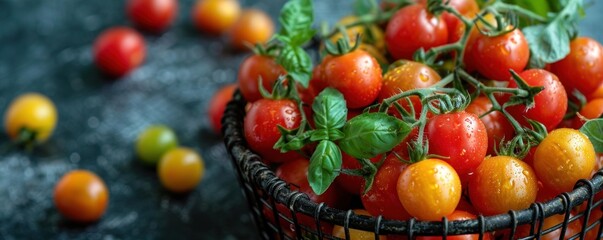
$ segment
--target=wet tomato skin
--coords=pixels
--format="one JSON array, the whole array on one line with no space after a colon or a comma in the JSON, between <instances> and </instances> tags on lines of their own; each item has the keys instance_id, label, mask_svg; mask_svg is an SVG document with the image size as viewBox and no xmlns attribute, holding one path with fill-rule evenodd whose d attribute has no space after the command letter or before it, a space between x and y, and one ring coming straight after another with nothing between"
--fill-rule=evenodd
<instances>
[{"instance_id":1,"label":"wet tomato skin","mask_svg":"<svg viewBox=\"0 0 603 240\"><path fill-rule=\"evenodd\" d=\"M407 220L411 218L411 217L399 200L397 192L397 183L400 175L407 166L406 164L397 159L395 155L390 154L378 171L375 176L372 188L365 194L361 194L361 200L365 209L372 215L375 216L382 215L385 219ZM363 182L363 189L365 185Z\"/></svg>"},{"instance_id":2,"label":"wet tomato skin","mask_svg":"<svg viewBox=\"0 0 603 240\"><path fill-rule=\"evenodd\" d=\"M446 162L438 159L426 159L410 165L400 174L397 184L397 192L400 201L408 213L412 216L420 220L439 221L441 218L450 214L456 209L461 197L461 182L457 174L452 166Z\"/></svg>"},{"instance_id":3,"label":"wet tomato skin","mask_svg":"<svg viewBox=\"0 0 603 240\"><path fill-rule=\"evenodd\" d=\"M488 137L488 147L487 154L495 155L495 146L497 147L502 140L510 140L514 135L514 130L512 126L502 113L497 111L493 111L482 117L480 119L484 124ZM492 107L492 103L488 98L484 96L480 96L473 100L465 110L467 112L480 116L485 113L489 111Z\"/></svg>"},{"instance_id":4,"label":"wet tomato skin","mask_svg":"<svg viewBox=\"0 0 603 240\"><path fill-rule=\"evenodd\" d=\"M534 202L537 196L538 185L536 175L531 167L526 163L513 157L505 156L496 156L487 158L483 161L471 177L469 183L468 187L470 199L477 211L485 215L492 215L504 213L510 210L519 210L527 208Z\"/></svg>"},{"instance_id":5,"label":"wet tomato skin","mask_svg":"<svg viewBox=\"0 0 603 240\"><path fill-rule=\"evenodd\" d=\"M501 36L491 37L480 34L474 34L470 35L475 39L470 39L469 51L467 50L471 55L467 56L469 62L474 65L476 70L481 74L490 79L501 81L507 81L511 76L509 70L511 69L517 72L523 71L528 62L530 54L528 44L526 38L518 28Z\"/></svg>"},{"instance_id":6,"label":"wet tomato skin","mask_svg":"<svg viewBox=\"0 0 603 240\"><path fill-rule=\"evenodd\" d=\"M534 155L534 168L538 177L542 182L545 187L558 194L563 192L567 192L572 190L576 182L581 179L588 179L595 167L596 163L596 156L594 148L591 142L584 134L577 130L566 128L560 128L549 133L547 137L539 144Z\"/></svg>"},{"instance_id":7,"label":"wet tomato skin","mask_svg":"<svg viewBox=\"0 0 603 240\"><path fill-rule=\"evenodd\" d=\"M283 99L279 100L261 99L252 103L244 119L244 134L248 144L251 149L262 157L266 161L276 163L294 159L300 156L294 151L283 153L273 148L274 144L277 142L281 135L277 127L279 125L287 129L293 129L299 127L301 119L301 114L296 104L293 100Z\"/></svg>"},{"instance_id":8,"label":"wet tomato skin","mask_svg":"<svg viewBox=\"0 0 603 240\"><path fill-rule=\"evenodd\" d=\"M277 64L274 58L268 56L256 55L255 54L246 58L240 65L237 78L241 93L248 102L253 102L263 98L259 90L259 79L262 78L262 85L268 92L272 92L273 86L279 76L287 74L286 73L285 69L281 66Z\"/></svg>"},{"instance_id":9,"label":"wet tomato skin","mask_svg":"<svg viewBox=\"0 0 603 240\"><path fill-rule=\"evenodd\" d=\"M584 96L588 96L595 92L599 86L603 86L603 46L595 40L587 37L578 37L570 42L570 53L563 59L555 63L551 64L551 71L558 76L569 94L575 90L579 90Z\"/></svg>"}]
</instances>

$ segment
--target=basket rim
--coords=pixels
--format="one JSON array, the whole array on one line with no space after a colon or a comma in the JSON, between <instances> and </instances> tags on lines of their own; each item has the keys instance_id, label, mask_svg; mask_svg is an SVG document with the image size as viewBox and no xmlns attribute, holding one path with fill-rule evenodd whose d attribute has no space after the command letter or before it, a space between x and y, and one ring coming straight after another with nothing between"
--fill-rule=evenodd
<instances>
[{"instance_id":1,"label":"basket rim","mask_svg":"<svg viewBox=\"0 0 603 240\"><path fill-rule=\"evenodd\" d=\"M317 225L321 221L325 221L342 226L361 230L370 231L376 234L406 234L411 240L413 236L422 235L439 235L480 234L480 239L485 233L499 230L512 228L514 232L519 225L531 223L533 229L540 230L538 235L542 234L542 221L536 226L538 219L542 220L556 214L566 214L563 224L552 227L566 229L571 209L586 202L588 211L576 215L571 219L583 217L588 219L590 215L590 209L597 207L603 208L603 204L599 202L593 203L595 194L603 190L603 169L598 170L591 179L582 179L576 183L574 189L570 192L565 192L546 202L540 203L532 203L530 207L522 210L512 210L506 213L490 216L478 215L477 219L448 221L445 216L441 221L421 221L414 218L405 221L385 219L381 216L367 216L354 214L352 209L344 210L330 207L323 203L312 202L306 194L295 190L290 190L287 183L275 175L274 171L261 161L261 157L251 151L248 147L242 132L246 101L238 88L227 106L222 121L222 131L226 147L236 169L260 187L279 203L284 204L294 213L301 213L315 218ZM582 230L581 235L587 232ZM240 178L240 182L246 180Z\"/></svg>"}]
</instances>

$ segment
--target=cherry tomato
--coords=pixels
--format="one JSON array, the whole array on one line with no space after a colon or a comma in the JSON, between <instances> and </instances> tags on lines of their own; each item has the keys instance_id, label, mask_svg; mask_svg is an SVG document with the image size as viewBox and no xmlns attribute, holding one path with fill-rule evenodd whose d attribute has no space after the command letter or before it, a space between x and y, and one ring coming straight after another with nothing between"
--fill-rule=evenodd
<instances>
[{"instance_id":1,"label":"cherry tomato","mask_svg":"<svg viewBox=\"0 0 603 240\"><path fill-rule=\"evenodd\" d=\"M556 127L562 120L567 109L567 94L562 84L555 75L545 70L539 69L531 69L518 74L529 86L542 86L545 88L534 97L534 107L528 108L524 105L518 105L507 108L508 112L512 114L515 119L524 126L530 126L526 119L527 118L540 122L545 125L548 131L550 131ZM509 84L509 88L516 88L517 84L513 80ZM505 95L504 103L510 96Z\"/></svg>"},{"instance_id":2,"label":"cherry tomato","mask_svg":"<svg viewBox=\"0 0 603 240\"><path fill-rule=\"evenodd\" d=\"M93 50L95 63L102 71L111 76L116 77L123 76L143 63L146 54L145 43L143 37L139 33L132 29L125 27L114 27L103 32L95 41Z\"/></svg>"},{"instance_id":3,"label":"cherry tomato","mask_svg":"<svg viewBox=\"0 0 603 240\"><path fill-rule=\"evenodd\" d=\"M485 215L492 215L504 213L510 210L519 210L527 208L535 201L537 195L538 185L536 175L530 166L524 162L515 158L507 156L496 156L487 158L483 161L471 177L468 184L469 195L474 207L481 213Z\"/></svg>"},{"instance_id":4,"label":"cherry tomato","mask_svg":"<svg viewBox=\"0 0 603 240\"><path fill-rule=\"evenodd\" d=\"M540 235L540 240L549 240L568 239L573 236L580 233L582 228L582 223L580 219L575 220L567 224L565 235L562 238L560 235L562 230L560 228L548 233ZM561 225L564 221L564 214L557 214L548 217L544 219L542 226L542 231L555 227L557 225ZM526 224L518 227L514 239L525 238L531 236L530 232L531 224ZM575 216L574 214L570 214L570 218ZM537 227L539 225L539 221L536 224ZM504 238L508 240L508 237Z\"/></svg>"},{"instance_id":5,"label":"cherry tomato","mask_svg":"<svg viewBox=\"0 0 603 240\"><path fill-rule=\"evenodd\" d=\"M23 143L29 143L29 141L33 141L41 143L47 140L51 135L57 123L57 111L55 106L52 101L45 96L38 93L27 93L18 97L11 102L5 113L4 118L5 129L8 135L13 141Z\"/></svg>"},{"instance_id":6,"label":"cherry tomato","mask_svg":"<svg viewBox=\"0 0 603 240\"><path fill-rule=\"evenodd\" d=\"M501 112L493 111L482 117L480 119L484 124L488 137L488 149L487 154L494 155L495 153L494 149L497 147L502 140L510 140L514 135L514 130L512 126ZM492 107L492 103L486 96L481 96L474 99L465 110L466 112L475 114L479 116L489 111Z\"/></svg>"},{"instance_id":7,"label":"cherry tomato","mask_svg":"<svg viewBox=\"0 0 603 240\"><path fill-rule=\"evenodd\" d=\"M274 24L271 18L263 11L256 9L248 9L243 11L240 17L234 24L230 30L230 42L233 47L237 49L245 49L247 44L248 45L252 46L256 44L261 44L267 42L272 36L274 32Z\"/></svg>"},{"instance_id":8,"label":"cherry tomato","mask_svg":"<svg viewBox=\"0 0 603 240\"><path fill-rule=\"evenodd\" d=\"M356 195L360 195L364 189L364 179L359 176L350 175L346 174L340 174L334 181L343 189L349 193ZM342 164L341 169L357 170L361 170L362 166L358 161L358 160L354 158L343 152L342 153ZM381 155L380 155L369 160L375 164L381 160Z\"/></svg>"},{"instance_id":9,"label":"cherry tomato","mask_svg":"<svg viewBox=\"0 0 603 240\"><path fill-rule=\"evenodd\" d=\"M599 98L603 98L603 82L593 93L587 96L587 99L590 100L596 99Z\"/></svg>"},{"instance_id":10,"label":"cherry tomato","mask_svg":"<svg viewBox=\"0 0 603 240\"><path fill-rule=\"evenodd\" d=\"M595 224L595 221L598 221L603 218L603 211L599 208L596 208L592 209L590 217L588 226ZM599 232L597 227L594 228L588 231L585 237L586 240L597 240L602 239L597 235ZM571 235L566 234L565 236L572 236L579 232L582 228L580 224L580 226L579 231ZM574 224L577 225L579 224Z\"/></svg>"},{"instance_id":11,"label":"cherry tomato","mask_svg":"<svg viewBox=\"0 0 603 240\"><path fill-rule=\"evenodd\" d=\"M447 216L448 221L467 220L478 219L475 215L468 212L456 210L454 212ZM446 240L447 239L454 240L478 240L479 238L479 234L467 234L465 235L459 235L447 236ZM434 240L443 239L442 237L438 236L420 236L415 239L420 240ZM488 240L493 239L491 233L486 233L482 236L484 240Z\"/></svg>"},{"instance_id":12,"label":"cherry tomato","mask_svg":"<svg viewBox=\"0 0 603 240\"><path fill-rule=\"evenodd\" d=\"M199 183L204 175L205 167L202 159L194 150L182 147L178 147L166 152L161 159L158 165L158 173L160 181L165 188L172 192L181 193L193 190Z\"/></svg>"},{"instance_id":13,"label":"cherry tomato","mask_svg":"<svg viewBox=\"0 0 603 240\"><path fill-rule=\"evenodd\" d=\"M511 78L510 69L520 73L527 65L530 55L528 43L524 35L518 28L514 30L501 36L491 37L480 34L472 34L471 38L468 42L465 58L468 58L466 64L475 66L467 67L476 69L479 73L492 80L507 81Z\"/></svg>"},{"instance_id":14,"label":"cherry tomato","mask_svg":"<svg viewBox=\"0 0 603 240\"><path fill-rule=\"evenodd\" d=\"M373 232L363 231L351 228L349 228L349 236L348 236L350 240L374 240L375 238L375 233ZM342 239L346 239L345 229L343 226L335 225L333 229L332 235L335 237ZM355 209L353 210L356 215L372 216L365 210L363 209ZM388 239L384 236L379 236L379 240L383 240Z\"/></svg>"},{"instance_id":15,"label":"cherry tomato","mask_svg":"<svg viewBox=\"0 0 603 240\"><path fill-rule=\"evenodd\" d=\"M589 178L595 166L596 157L594 148L592 144L584 134L577 130L565 128L562 128L551 131L548 135L538 146L534 155L534 168L538 177L542 182L545 187L559 194L559 193L571 191L578 180Z\"/></svg>"},{"instance_id":16,"label":"cherry tomato","mask_svg":"<svg viewBox=\"0 0 603 240\"><path fill-rule=\"evenodd\" d=\"M397 66L388 70L383 77L383 85L378 98L379 102L381 102L385 99L405 91L423 88L426 88L440 81L441 78L437 72L430 67L424 64L412 61L401 60L395 63ZM415 112L415 117L419 118L422 108L421 100L415 96L411 96L410 99ZM397 102L408 111L412 110L407 100L402 99ZM389 112L394 112L395 116L400 114L392 107Z\"/></svg>"},{"instance_id":17,"label":"cherry tomato","mask_svg":"<svg viewBox=\"0 0 603 240\"><path fill-rule=\"evenodd\" d=\"M99 220L105 212L108 204L109 196L108 190L102 179L92 172L85 170L73 170L64 175L55 186L54 191L54 204L62 215L71 220L79 222L91 222Z\"/></svg>"},{"instance_id":18,"label":"cherry tomato","mask_svg":"<svg viewBox=\"0 0 603 240\"><path fill-rule=\"evenodd\" d=\"M268 56L256 55L252 55L244 60L239 67L238 76L238 82L242 94L248 102L253 102L262 98L259 89L259 80L261 77L263 87L271 93L274 84L280 75L285 75L286 73L285 69L281 66L277 64L274 58Z\"/></svg>"},{"instance_id":19,"label":"cherry tomato","mask_svg":"<svg viewBox=\"0 0 603 240\"><path fill-rule=\"evenodd\" d=\"M599 118L603 116L603 98L597 98L599 99L594 99L590 101L585 105L583 107L579 112L579 113L582 117L583 118L578 118L577 125L574 127L577 129L581 127L587 120Z\"/></svg>"},{"instance_id":20,"label":"cherry tomato","mask_svg":"<svg viewBox=\"0 0 603 240\"><path fill-rule=\"evenodd\" d=\"M341 208L347 208L346 200L348 196L339 189L337 185L331 185L327 191L320 195L316 195L310 187L307 177L307 173L309 165L309 160L302 158L297 158L284 163L278 167L275 171L276 176L290 184L290 188L294 191L296 190L305 193L314 202L319 203L323 202L329 206ZM314 218L312 217L301 214L297 214L299 224L315 229L316 225ZM288 207L282 204L277 204L277 210L284 215L291 219L291 213ZM326 222L321 222L321 231L327 233L331 232L332 225ZM294 232L295 230L294 226L282 218L280 224L286 228ZM265 211L265 215L273 222L273 213L270 211ZM267 215L267 212L271 215Z\"/></svg>"},{"instance_id":21,"label":"cherry tomato","mask_svg":"<svg viewBox=\"0 0 603 240\"><path fill-rule=\"evenodd\" d=\"M212 128L216 134L221 134L222 125L221 122L224 112L228 103L232 98L234 93L237 87L237 84L230 84L225 86L224 86L217 91L212 98L209 103L208 110L208 114L210 122Z\"/></svg>"},{"instance_id":22,"label":"cherry tomato","mask_svg":"<svg viewBox=\"0 0 603 240\"><path fill-rule=\"evenodd\" d=\"M463 111L437 115L429 119L425 127L425 135L429 142L429 153L438 155L448 157L445 161L453 167L460 177L462 182L466 183L469 174L475 170L483 160L486 155L488 146L488 137L486 129L483 123L479 119L477 115Z\"/></svg>"},{"instance_id":23,"label":"cherry tomato","mask_svg":"<svg viewBox=\"0 0 603 240\"><path fill-rule=\"evenodd\" d=\"M167 28L172 23L176 16L178 7L178 0L129 0L127 4L127 13L129 18L134 24L143 29L154 32L160 32Z\"/></svg>"},{"instance_id":24,"label":"cherry tomato","mask_svg":"<svg viewBox=\"0 0 603 240\"><path fill-rule=\"evenodd\" d=\"M371 215L375 216L382 215L385 219L406 220L412 218L405 209L398 198L397 189L397 184L399 176L408 165L397 159L394 154L389 154L375 176L372 188L365 194L361 195L362 204ZM364 182L362 185L364 189Z\"/></svg>"},{"instance_id":25,"label":"cherry tomato","mask_svg":"<svg viewBox=\"0 0 603 240\"><path fill-rule=\"evenodd\" d=\"M162 125L155 125L147 127L142 133L140 133L136 142L136 153L140 161L148 165L155 166L166 152L178 146L178 140L176 135L171 129L166 126Z\"/></svg>"},{"instance_id":26,"label":"cherry tomato","mask_svg":"<svg viewBox=\"0 0 603 240\"><path fill-rule=\"evenodd\" d=\"M221 34L226 32L230 28L231 28L240 16L241 12L241 8L239 2L236 0L198 0L194 6L191 14L195 26L201 31L212 34Z\"/></svg>"},{"instance_id":27,"label":"cherry tomato","mask_svg":"<svg viewBox=\"0 0 603 240\"><path fill-rule=\"evenodd\" d=\"M449 34L448 43L453 43L458 41L462 36L464 32L465 26L457 17L452 14L447 12L442 12L442 18L446 23L447 28ZM479 11L479 6L475 0L450 0L446 2L450 7L455 9L462 15L471 19L475 17ZM419 0L418 2L424 5L427 5L427 0Z\"/></svg>"},{"instance_id":28,"label":"cherry tomato","mask_svg":"<svg viewBox=\"0 0 603 240\"><path fill-rule=\"evenodd\" d=\"M597 89L597 88L603 84L603 46L595 40L587 37L578 37L570 42L570 53L563 59L551 65L551 71L557 75L566 89L568 93L572 93L574 90L578 90L587 97Z\"/></svg>"},{"instance_id":29,"label":"cherry tomato","mask_svg":"<svg viewBox=\"0 0 603 240\"><path fill-rule=\"evenodd\" d=\"M400 174L397 184L397 192L400 201L408 213L412 216L420 220L435 221L441 220L441 218L450 214L454 211L461 198L461 183L459 177L453 167L444 161L437 159L426 159L410 165Z\"/></svg>"},{"instance_id":30,"label":"cherry tomato","mask_svg":"<svg viewBox=\"0 0 603 240\"><path fill-rule=\"evenodd\" d=\"M434 47L446 44L448 40L448 32L446 24L441 18L430 14L424 5L418 4L405 7L397 11L388 24L386 30L385 37L387 48L394 59L412 59L413 55L418 49L422 48L426 51Z\"/></svg>"},{"instance_id":31,"label":"cherry tomato","mask_svg":"<svg viewBox=\"0 0 603 240\"><path fill-rule=\"evenodd\" d=\"M352 46L355 44L357 35L361 35L361 41L364 46L371 46L375 48L379 53L385 53L386 47L385 48L384 33L378 26L374 25L359 25L347 28L346 27L346 32L350 41L350 45ZM346 16L340 19L336 24L344 26L358 21L358 17L353 15L349 15L351 16ZM338 32L328 39L332 42L336 42L344 36L339 32Z\"/></svg>"},{"instance_id":32,"label":"cherry tomato","mask_svg":"<svg viewBox=\"0 0 603 240\"><path fill-rule=\"evenodd\" d=\"M265 161L276 163L294 159L300 156L294 151L283 153L273 148L274 144L277 142L281 135L277 127L279 125L287 129L293 129L299 127L301 120L301 114L296 103L292 100L280 100L260 99L252 104L244 119L244 130L245 138L251 149L262 157Z\"/></svg>"},{"instance_id":33,"label":"cherry tomato","mask_svg":"<svg viewBox=\"0 0 603 240\"><path fill-rule=\"evenodd\" d=\"M323 71L321 77L328 85L336 89L342 93L346 101L347 107L352 109L366 107L375 101L382 87L382 79L381 68L377 61L369 54L362 50L358 49L354 51L341 56L334 56L330 55L324 58L322 64Z\"/></svg>"}]
</instances>

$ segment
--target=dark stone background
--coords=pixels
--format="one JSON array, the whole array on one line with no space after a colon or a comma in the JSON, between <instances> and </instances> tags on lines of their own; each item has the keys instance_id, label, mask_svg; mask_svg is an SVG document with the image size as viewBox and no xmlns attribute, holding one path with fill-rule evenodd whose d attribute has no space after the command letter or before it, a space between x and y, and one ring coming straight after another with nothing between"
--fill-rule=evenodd
<instances>
[{"instance_id":1,"label":"dark stone background","mask_svg":"<svg viewBox=\"0 0 603 240\"><path fill-rule=\"evenodd\" d=\"M0 239L246 239L257 238L255 229L220 137L211 132L207 116L207 103L215 90L224 85L235 81L236 70L246 53L231 52L224 43L224 38L205 36L195 31L190 22L190 10L193 0L180 1L179 17L174 26L162 35L145 35L147 43L147 57L144 65L126 77L117 81L109 81L92 65L91 46L98 33L111 26L130 24L125 17L124 1L58 0L0 0L0 112L4 112L9 102L18 95L33 91L45 94L56 103L59 113L59 121L54 135L49 142L29 153L17 149L0 153ZM172 195L161 188L154 169L145 168L135 161L133 146L137 134L149 125L156 123L166 124L176 131L182 145L196 148L206 161L207 170L200 186L190 194L183 196ZM87 225L75 225L63 219L52 204L52 189L59 178L67 171L78 168L94 171L104 179L110 190L110 204L107 212L100 222ZM351 0L316 1L316 16L319 21L332 21L350 11ZM603 33L598 25L602 19L603 4L595 4L589 8L587 18L581 23L582 33L603 42ZM265 9L275 18L284 1L257 0L241 0L242 6ZM7 136L3 133L0 137L0 147L8 144Z\"/></svg>"}]
</instances>

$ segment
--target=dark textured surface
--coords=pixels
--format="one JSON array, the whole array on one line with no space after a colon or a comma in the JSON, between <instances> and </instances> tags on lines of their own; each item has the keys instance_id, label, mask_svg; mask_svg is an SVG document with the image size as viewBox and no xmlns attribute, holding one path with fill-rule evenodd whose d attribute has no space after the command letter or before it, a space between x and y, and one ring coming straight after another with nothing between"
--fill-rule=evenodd
<instances>
[{"instance_id":1,"label":"dark textured surface","mask_svg":"<svg viewBox=\"0 0 603 240\"><path fill-rule=\"evenodd\" d=\"M145 64L127 77L114 82L108 81L92 66L91 45L100 31L114 25L130 25L124 16L123 1L39 0L0 0L0 109L2 113L14 97L26 92L37 91L49 96L56 104L59 111L59 123L51 140L31 153L15 150L3 154L0 158L0 239L247 239L256 237L256 232L220 138L212 133L206 118L207 103L214 91L223 85L234 82L237 67L246 54L230 52L225 46L223 38L208 37L198 33L190 26L189 15L192 0L180 1L179 19L169 31L161 35L146 35L148 54ZM154 170L142 167L134 160L133 143L138 133L147 126L156 123L162 123L172 127L177 133L182 145L196 148L206 161L207 170L201 185L190 194L183 196L171 195L160 187ZM65 172L76 168L91 169L104 179L110 190L110 203L107 213L100 222L83 226L73 225L62 218L52 205L52 187ZM348 0L316 1L318 20L332 20L349 11ZM597 15L603 10L603 4L596 4L588 10L588 16L581 25L585 34L603 42L603 34L597 26L602 18ZM242 6L262 8L275 17L284 1L242 1ZM8 141L4 133L0 138L0 145L6 145Z\"/></svg>"}]
</instances>

